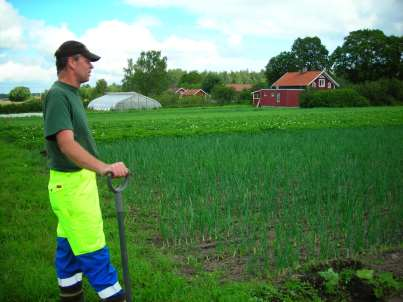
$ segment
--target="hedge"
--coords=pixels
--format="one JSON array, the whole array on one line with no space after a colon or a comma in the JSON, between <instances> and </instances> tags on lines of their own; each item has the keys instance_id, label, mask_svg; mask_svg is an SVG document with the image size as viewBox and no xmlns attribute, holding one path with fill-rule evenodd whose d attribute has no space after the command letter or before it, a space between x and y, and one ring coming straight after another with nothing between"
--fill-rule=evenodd
<instances>
[{"instance_id":1,"label":"hedge","mask_svg":"<svg viewBox=\"0 0 403 302\"><path fill-rule=\"evenodd\" d=\"M399 105L403 104L403 81L396 79L381 79L381 80L369 82L363 82L365 83L350 86L357 91L363 96L367 98L371 106Z\"/></svg>"},{"instance_id":2,"label":"hedge","mask_svg":"<svg viewBox=\"0 0 403 302\"><path fill-rule=\"evenodd\" d=\"M21 113L38 112L42 112L42 103L40 100L32 99L31 100L21 103L16 104L12 104L0 105L0 113L2 114Z\"/></svg>"},{"instance_id":3,"label":"hedge","mask_svg":"<svg viewBox=\"0 0 403 302\"><path fill-rule=\"evenodd\" d=\"M321 90L315 90L309 89L300 94L300 107L306 108L319 107L360 107L369 105L369 101L364 97L358 93L355 89L349 88L341 88L343 89Z\"/></svg>"}]
</instances>

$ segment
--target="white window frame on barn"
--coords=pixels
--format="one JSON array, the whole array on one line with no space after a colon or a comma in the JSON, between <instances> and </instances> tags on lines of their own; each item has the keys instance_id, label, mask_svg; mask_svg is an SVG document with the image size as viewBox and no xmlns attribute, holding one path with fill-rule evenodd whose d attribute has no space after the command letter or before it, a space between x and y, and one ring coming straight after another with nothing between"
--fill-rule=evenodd
<instances>
[{"instance_id":1,"label":"white window frame on barn","mask_svg":"<svg viewBox=\"0 0 403 302\"><path fill-rule=\"evenodd\" d=\"M261 93L257 92L253 94L253 99L256 100L260 100L260 94Z\"/></svg>"},{"instance_id":2,"label":"white window frame on barn","mask_svg":"<svg viewBox=\"0 0 403 302\"><path fill-rule=\"evenodd\" d=\"M276 98L276 103L280 103L280 93L277 93Z\"/></svg>"},{"instance_id":3,"label":"white window frame on barn","mask_svg":"<svg viewBox=\"0 0 403 302\"><path fill-rule=\"evenodd\" d=\"M325 79L319 79L319 87L323 88L324 86L325 88Z\"/></svg>"},{"instance_id":4,"label":"white window frame on barn","mask_svg":"<svg viewBox=\"0 0 403 302\"><path fill-rule=\"evenodd\" d=\"M331 89L332 87L332 83L330 82L328 82L328 88Z\"/></svg>"}]
</instances>

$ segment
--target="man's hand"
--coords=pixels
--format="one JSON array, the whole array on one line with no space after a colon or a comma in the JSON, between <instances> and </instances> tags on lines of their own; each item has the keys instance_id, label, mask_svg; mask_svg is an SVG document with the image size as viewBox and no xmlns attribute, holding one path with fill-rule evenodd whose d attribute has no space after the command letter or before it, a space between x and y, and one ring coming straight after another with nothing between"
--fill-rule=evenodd
<instances>
[{"instance_id":1,"label":"man's hand","mask_svg":"<svg viewBox=\"0 0 403 302\"><path fill-rule=\"evenodd\" d=\"M123 162L118 162L111 164L107 164L104 166L100 172L100 174L104 176L108 174L108 173L112 173L112 177L116 178L117 177L124 177L128 175L129 174L129 170L125 165Z\"/></svg>"},{"instance_id":2,"label":"man's hand","mask_svg":"<svg viewBox=\"0 0 403 302\"><path fill-rule=\"evenodd\" d=\"M112 173L112 177L124 177L128 175L129 171L123 162L118 162L111 164L107 164L99 160L92 155L87 151L78 143L74 139L74 134L72 130L66 129L61 131L56 134L56 139L61 152L65 155L78 166L82 168L88 169L97 173L104 176L109 173Z\"/></svg>"}]
</instances>

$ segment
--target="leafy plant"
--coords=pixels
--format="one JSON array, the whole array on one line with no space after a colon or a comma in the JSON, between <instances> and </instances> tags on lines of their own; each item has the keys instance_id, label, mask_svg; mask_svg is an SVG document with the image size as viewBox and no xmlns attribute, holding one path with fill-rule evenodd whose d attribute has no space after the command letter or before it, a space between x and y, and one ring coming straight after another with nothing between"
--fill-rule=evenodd
<instances>
[{"instance_id":1,"label":"leafy plant","mask_svg":"<svg viewBox=\"0 0 403 302\"><path fill-rule=\"evenodd\" d=\"M360 269L362 270L357 270L356 273L357 277L359 277L361 279L369 281L373 280L374 276L374 270L370 269Z\"/></svg>"},{"instance_id":2,"label":"leafy plant","mask_svg":"<svg viewBox=\"0 0 403 302\"><path fill-rule=\"evenodd\" d=\"M325 281L325 288L326 292L330 294L334 294L337 290L337 289L339 282L339 274L336 272L334 272L333 268L330 267L327 271L322 271L318 273Z\"/></svg>"}]
</instances>

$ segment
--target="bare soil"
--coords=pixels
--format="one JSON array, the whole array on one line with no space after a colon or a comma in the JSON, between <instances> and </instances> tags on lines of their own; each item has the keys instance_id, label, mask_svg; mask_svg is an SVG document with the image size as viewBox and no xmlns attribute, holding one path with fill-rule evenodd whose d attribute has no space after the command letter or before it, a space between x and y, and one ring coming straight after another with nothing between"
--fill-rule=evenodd
<instances>
[{"instance_id":1,"label":"bare soil","mask_svg":"<svg viewBox=\"0 0 403 302\"><path fill-rule=\"evenodd\" d=\"M375 255L370 256L362 261L364 265L377 271L392 272L395 276L399 278L403 278L403 248L400 248L389 251Z\"/></svg>"}]
</instances>

